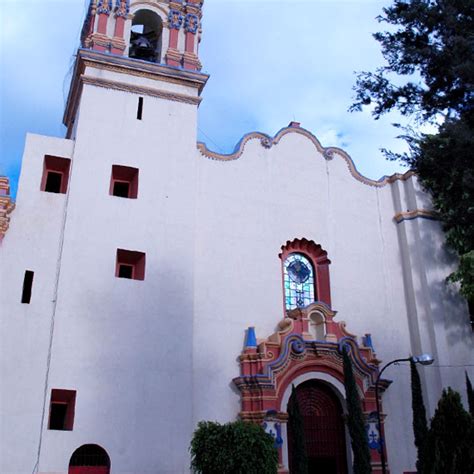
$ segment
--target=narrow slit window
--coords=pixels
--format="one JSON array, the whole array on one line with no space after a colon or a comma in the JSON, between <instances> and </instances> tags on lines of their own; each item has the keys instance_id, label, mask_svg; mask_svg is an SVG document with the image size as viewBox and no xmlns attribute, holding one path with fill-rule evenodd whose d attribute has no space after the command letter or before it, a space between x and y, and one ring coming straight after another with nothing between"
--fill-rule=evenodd
<instances>
[{"instance_id":1,"label":"narrow slit window","mask_svg":"<svg viewBox=\"0 0 474 474\"><path fill-rule=\"evenodd\" d=\"M138 101L137 114L137 118L138 120L142 120L143 108L143 97L139 97Z\"/></svg>"},{"instance_id":2,"label":"narrow slit window","mask_svg":"<svg viewBox=\"0 0 474 474\"><path fill-rule=\"evenodd\" d=\"M33 271L26 270L25 272L23 285L22 296L21 302L25 304L29 304L31 300L32 288L34 273Z\"/></svg>"}]
</instances>

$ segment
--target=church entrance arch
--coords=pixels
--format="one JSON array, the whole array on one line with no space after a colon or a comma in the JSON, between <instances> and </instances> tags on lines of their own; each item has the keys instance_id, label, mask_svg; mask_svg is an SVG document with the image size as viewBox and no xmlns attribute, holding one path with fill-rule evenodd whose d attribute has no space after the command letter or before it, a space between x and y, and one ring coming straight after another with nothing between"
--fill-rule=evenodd
<instances>
[{"instance_id":1,"label":"church entrance arch","mask_svg":"<svg viewBox=\"0 0 474 474\"><path fill-rule=\"evenodd\" d=\"M254 327L248 328L244 348L239 358L241 376L232 379L241 393L241 419L261 424L267 432L274 437L279 456L279 474L290 474L288 440L288 404L293 385L300 388L299 394L307 421L306 436L308 440L311 472L340 474L350 472L351 456L350 443L343 419L346 400L344 385L343 352L347 351L352 367L363 411L368 414L365 426L373 431L374 437L369 440L373 474L380 474L380 450L379 437L370 417L376 408L375 389L379 362L373 349L370 335L360 338L348 332L344 322L333 321L336 313L323 302L316 302L308 306L288 311L285 318L278 324L276 332L264 339L257 340ZM321 315L317 321L324 321L323 333L316 338L310 327L315 312ZM383 392L391 384L389 380L379 379L379 389Z\"/></svg>"},{"instance_id":2,"label":"church entrance arch","mask_svg":"<svg viewBox=\"0 0 474 474\"><path fill-rule=\"evenodd\" d=\"M100 446L93 444L86 444L75 450L70 460L68 474L110 474L110 459L106 451Z\"/></svg>"},{"instance_id":3,"label":"church entrance arch","mask_svg":"<svg viewBox=\"0 0 474 474\"><path fill-rule=\"evenodd\" d=\"M342 405L334 392L325 382L313 379L302 383L296 387L295 394L299 407L303 424L302 428L304 435L306 452L308 459L308 473L347 474L346 439ZM291 420L288 421L288 451L290 472L292 472L294 463L293 447L294 435Z\"/></svg>"}]
</instances>

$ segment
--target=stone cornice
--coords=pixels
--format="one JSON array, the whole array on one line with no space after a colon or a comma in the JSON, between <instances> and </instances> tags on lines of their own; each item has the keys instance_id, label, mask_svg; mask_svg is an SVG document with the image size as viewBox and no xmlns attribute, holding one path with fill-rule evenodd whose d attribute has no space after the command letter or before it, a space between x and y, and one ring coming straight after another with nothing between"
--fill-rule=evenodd
<instances>
[{"instance_id":1,"label":"stone cornice","mask_svg":"<svg viewBox=\"0 0 474 474\"><path fill-rule=\"evenodd\" d=\"M280 130L274 137L268 135L260 132L252 132L245 135L238 143L231 154L223 154L211 151L207 147L205 143L198 142L197 147L201 154L206 157L214 160L223 161L231 161L239 159L244 152L245 147L248 142L252 140L259 140L262 147L269 149L278 144L282 138L288 134L293 133L299 134L304 136L312 142L319 153L321 153L326 160L332 160L336 155L342 158L346 163L350 173L355 179L367 185L377 187L381 187L399 180L405 181L410 178L415 174L412 170L403 174L397 173L390 176L384 176L378 180L372 180L362 175L357 169L351 157L342 149L335 147L323 147L317 138L309 131L300 127L290 126Z\"/></svg>"},{"instance_id":2,"label":"stone cornice","mask_svg":"<svg viewBox=\"0 0 474 474\"><path fill-rule=\"evenodd\" d=\"M200 97L196 97L184 94L176 93L148 87L138 86L132 84L121 82L108 80L91 76L83 75L82 74L81 79L82 84L88 84L104 88L117 90L156 97L174 101L196 105L200 103L202 99Z\"/></svg>"},{"instance_id":3,"label":"stone cornice","mask_svg":"<svg viewBox=\"0 0 474 474\"><path fill-rule=\"evenodd\" d=\"M63 120L64 125L68 128L68 138L72 128L72 123L81 95L85 76L89 84L120 90L159 97L199 105L201 98L183 94L164 91L159 88L159 82L166 82L196 88L199 95L208 80L208 75L198 72L160 64L150 63L143 61L79 48L77 55L75 67ZM87 67L92 67L97 69L110 71L130 76L130 75L155 80L158 88L131 85L124 82L93 78L84 74Z\"/></svg>"}]
</instances>

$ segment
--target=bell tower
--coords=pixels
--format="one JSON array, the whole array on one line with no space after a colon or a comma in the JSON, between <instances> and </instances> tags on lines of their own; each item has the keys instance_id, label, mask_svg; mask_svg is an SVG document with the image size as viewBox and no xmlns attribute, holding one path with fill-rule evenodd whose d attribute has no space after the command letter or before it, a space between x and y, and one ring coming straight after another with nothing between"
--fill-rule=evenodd
<instances>
[{"instance_id":1,"label":"bell tower","mask_svg":"<svg viewBox=\"0 0 474 474\"><path fill-rule=\"evenodd\" d=\"M198 55L198 49L201 31L200 27L203 0L153 0L144 2L131 0L91 0L81 37L82 48L133 58L140 59L155 63L161 63L190 70L201 70L201 65Z\"/></svg>"},{"instance_id":2,"label":"bell tower","mask_svg":"<svg viewBox=\"0 0 474 474\"><path fill-rule=\"evenodd\" d=\"M78 51L67 104L63 121L67 128L67 138L76 139L80 110L83 116L91 113L93 117L103 116L107 122L113 123L123 116L121 112L112 112L117 103L126 99L116 96L112 105L112 95L103 92L100 96L88 86L136 95L137 117L140 120L151 113L151 109L163 119L162 126L170 127L174 125L165 114L170 102L195 105L194 110L186 108L186 121L192 120L196 129L196 111L201 99L200 94L209 76L200 72L201 64L198 53L200 39L203 0L91 0L84 23L81 36L81 47ZM94 94L94 103L84 99ZM158 98L166 101L151 101L147 98ZM195 133L192 139L195 147Z\"/></svg>"}]
</instances>

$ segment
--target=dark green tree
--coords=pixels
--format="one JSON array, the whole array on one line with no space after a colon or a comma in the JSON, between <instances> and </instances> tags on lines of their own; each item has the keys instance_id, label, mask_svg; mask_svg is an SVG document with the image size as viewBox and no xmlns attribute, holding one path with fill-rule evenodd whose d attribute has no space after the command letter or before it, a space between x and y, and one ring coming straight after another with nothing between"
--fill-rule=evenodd
<instances>
[{"instance_id":1,"label":"dark green tree","mask_svg":"<svg viewBox=\"0 0 474 474\"><path fill-rule=\"evenodd\" d=\"M203 422L198 423L198 427L194 433L190 448L191 456L191 467L194 473L205 474L276 474L278 466L278 456L274 438L265 432L261 426L248 422L238 421L222 425L215 422Z\"/></svg>"},{"instance_id":2,"label":"dark green tree","mask_svg":"<svg viewBox=\"0 0 474 474\"><path fill-rule=\"evenodd\" d=\"M469 411L474 420L474 393L472 385L466 370L465 374L466 382L466 387L468 403Z\"/></svg>"},{"instance_id":3,"label":"dark green tree","mask_svg":"<svg viewBox=\"0 0 474 474\"><path fill-rule=\"evenodd\" d=\"M426 453L424 466L422 474L466 474L474 472L474 429L472 416L463 409L460 394L448 387L443 393L431 422L425 447Z\"/></svg>"},{"instance_id":4,"label":"dark green tree","mask_svg":"<svg viewBox=\"0 0 474 474\"><path fill-rule=\"evenodd\" d=\"M413 428L415 444L417 451L417 457L416 468L419 473L423 472L425 450L424 449L428 431L428 427L425 407L424 404L420 377L416 365L413 361L410 361L411 377L412 406L413 418Z\"/></svg>"},{"instance_id":5,"label":"dark green tree","mask_svg":"<svg viewBox=\"0 0 474 474\"><path fill-rule=\"evenodd\" d=\"M380 43L386 64L375 71L359 73L355 87L356 95L351 110L360 110L365 106L371 105L375 119L394 109L415 120L416 125L429 122L439 129L437 134L424 134L405 129L403 136L408 142L411 151L402 155L386 152L389 159L400 159L417 173L424 188L432 194L434 206L444 224L448 242L461 258L458 270L450 277L451 281L460 281L461 291L469 301L474 301L474 163L472 156L474 141L474 0L394 0L392 5L384 9L378 20L391 26L391 31L375 33L374 37Z\"/></svg>"},{"instance_id":6,"label":"dark green tree","mask_svg":"<svg viewBox=\"0 0 474 474\"><path fill-rule=\"evenodd\" d=\"M292 391L288 405L288 413L289 417L288 421L289 439L289 449L291 453L291 464L290 468L292 474L308 474L308 463L305 442L303 421L300 410L295 387L292 385Z\"/></svg>"},{"instance_id":7,"label":"dark green tree","mask_svg":"<svg viewBox=\"0 0 474 474\"><path fill-rule=\"evenodd\" d=\"M353 454L353 470L354 474L368 474L372 472L371 467L371 461L366 429L364 416L362 411L360 398L358 393L356 381L353 372L352 363L344 346L343 351L344 387L345 386L347 406L347 421L351 442Z\"/></svg>"}]
</instances>

